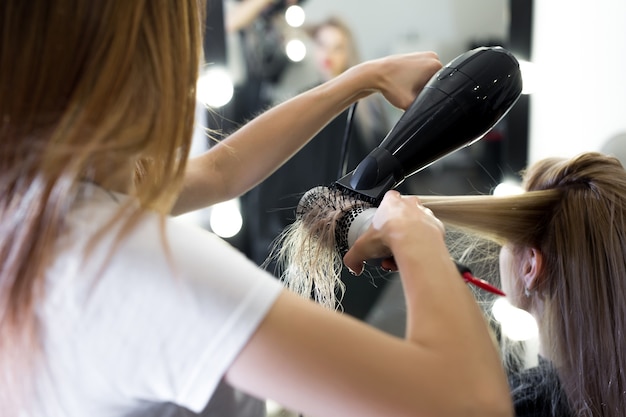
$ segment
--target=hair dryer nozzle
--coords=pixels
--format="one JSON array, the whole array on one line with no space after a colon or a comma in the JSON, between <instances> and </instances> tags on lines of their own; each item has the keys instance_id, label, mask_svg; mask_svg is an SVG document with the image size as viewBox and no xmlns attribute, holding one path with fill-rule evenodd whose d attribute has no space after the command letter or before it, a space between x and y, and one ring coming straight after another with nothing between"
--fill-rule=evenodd
<instances>
[{"instance_id":1,"label":"hair dryer nozzle","mask_svg":"<svg viewBox=\"0 0 626 417\"><path fill-rule=\"evenodd\" d=\"M377 148L364 158L354 171L336 181L337 185L377 205L386 191L399 185L403 180L447 155L480 139L503 118L519 98L522 90L522 80L518 61L510 52L501 47L481 47L469 51L454 59L435 74Z\"/></svg>"}]
</instances>

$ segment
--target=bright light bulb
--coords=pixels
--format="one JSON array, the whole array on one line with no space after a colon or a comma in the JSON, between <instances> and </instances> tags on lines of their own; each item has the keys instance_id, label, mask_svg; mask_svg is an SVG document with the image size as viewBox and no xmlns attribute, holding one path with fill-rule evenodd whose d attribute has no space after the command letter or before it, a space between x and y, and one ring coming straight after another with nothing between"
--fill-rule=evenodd
<instances>
[{"instance_id":1,"label":"bright light bulb","mask_svg":"<svg viewBox=\"0 0 626 417\"><path fill-rule=\"evenodd\" d=\"M229 74L224 68L215 66L210 68L201 74L197 83L197 100L211 107L217 108L226 104L233 98L234 88L232 80Z\"/></svg>"},{"instance_id":2,"label":"bright light bulb","mask_svg":"<svg viewBox=\"0 0 626 417\"><path fill-rule=\"evenodd\" d=\"M235 236L241 229L243 224L239 201L237 198L216 204L211 207L211 212L209 222L212 231L217 235L224 238L229 238Z\"/></svg>"},{"instance_id":3,"label":"bright light bulb","mask_svg":"<svg viewBox=\"0 0 626 417\"><path fill-rule=\"evenodd\" d=\"M535 319L531 314L510 304L506 298L498 298L494 303L492 309L492 313L494 317L500 324L502 332L508 339L515 341L524 341L533 339L538 337L538 327Z\"/></svg>"},{"instance_id":4,"label":"bright light bulb","mask_svg":"<svg viewBox=\"0 0 626 417\"><path fill-rule=\"evenodd\" d=\"M306 56L307 51L306 50L306 46L303 41L297 39L293 39L288 42L285 48L286 53L289 59L294 62L299 62L303 60Z\"/></svg>"},{"instance_id":5,"label":"bright light bulb","mask_svg":"<svg viewBox=\"0 0 626 417\"><path fill-rule=\"evenodd\" d=\"M297 5L289 6L285 12L285 18L287 23L292 27L296 28L302 26L305 20L305 13L303 8Z\"/></svg>"},{"instance_id":6,"label":"bright light bulb","mask_svg":"<svg viewBox=\"0 0 626 417\"><path fill-rule=\"evenodd\" d=\"M501 183L497 185L494 189L492 193L494 195L501 196L523 194L523 189L519 183L509 180Z\"/></svg>"}]
</instances>

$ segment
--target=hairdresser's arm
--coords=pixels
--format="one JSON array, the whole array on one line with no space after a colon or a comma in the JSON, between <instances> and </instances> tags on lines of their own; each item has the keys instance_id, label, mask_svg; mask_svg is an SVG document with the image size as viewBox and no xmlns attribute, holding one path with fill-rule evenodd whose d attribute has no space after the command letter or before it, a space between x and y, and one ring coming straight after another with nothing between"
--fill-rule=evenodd
<instances>
[{"instance_id":1,"label":"hairdresser's arm","mask_svg":"<svg viewBox=\"0 0 626 417\"><path fill-rule=\"evenodd\" d=\"M440 223L417 205L417 198L406 199L393 192L385 197L374 219L374 227L357 241L346 257L352 269L359 270L359 264L385 246L393 251L407 295L408 320L406 339L399 339L379 331L357 320L325 309L285 291L276 302L263 322L227 373L229 383L253 394L271 398L288 407L312 416L482 416L512 416L513 412L507 381L496 349L481 312L472 295L460 278L445 246Z\"/></svg>"},{"instance_id":2,"label":"hairdresser's arm","mask_svg":"<svg viewBox=\"0 0 626 417\"><path fill-rule=\"evenodd\" d=\"M402 109L406 109L433 74L442 66L435 53L427 52L392 56L363 63L352 68L335 78L272 108L250 122L202 155L190 160L182 192L173 210L174 215L203 207L241 195L269 176L304 145L331 120L356 101L376 91L380 91L392 105Z\"/></svg>"},{"instance_id":3,"label":"hairdresser's arm","mask_svg":"<svg viewBox=\"0 0 626 417\"><path fill-rule=\"evenodd\" d=\"M225 16L225 30L230 33L243 29L252 23L259 15L264 10L269 6L275 2L275 0L245 0L243 1L235 2L227 8Z\"/></svg>"}]
</instances>

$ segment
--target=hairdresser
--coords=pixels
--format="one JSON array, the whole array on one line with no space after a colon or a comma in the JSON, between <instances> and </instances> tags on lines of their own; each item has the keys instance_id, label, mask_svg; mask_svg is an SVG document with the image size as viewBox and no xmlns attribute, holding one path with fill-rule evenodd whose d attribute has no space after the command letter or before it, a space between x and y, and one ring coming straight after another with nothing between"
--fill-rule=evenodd
<instances>
[{"instance_id":1,"label":"hairdresser","mask_svg":"<svg viewBox=\"0 0 626 417\"><path fill-rule=\"evenodd\" d=\"M210 232L169 219L168 213L192 210L239 195L262 180L306 143L322 126L356 100L378 90L394 105L405 109L441 64L433 53L399 55L365 63L263 114L203 155L187 163L194 123L196 79L200 62L202 11L195 0L107 0L53 0L32 4L18 0L0 2L0 139L0 228L0 414L20 417L149 416L173 415L171 405L199 413L216 400L230 400L218 387L230 386L262 399L268 398L308 416L512 416L512 407L504 371L480 310L456 270L445 247L442 224L414 198L400 198L396 192L387 193L374 220L373 232L353 247L350 266L358 273L362 262L385 247L393 253L408 295L408 327L405 339L396 338L288 292L277 280ZM242 415L233 410L221 415Z\"/></svg>"}]
</instances>

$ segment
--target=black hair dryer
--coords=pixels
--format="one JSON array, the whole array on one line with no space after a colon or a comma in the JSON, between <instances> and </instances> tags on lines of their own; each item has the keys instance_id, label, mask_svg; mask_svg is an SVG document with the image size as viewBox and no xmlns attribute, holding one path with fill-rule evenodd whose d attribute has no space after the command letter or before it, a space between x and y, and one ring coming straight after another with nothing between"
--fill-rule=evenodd
<instances>
[{"instance_id":1,"label":"black hair dryer","mask_svg":"<svg viewBox=\"0 0 626 417\"><path fill-rule=\"evenodd\" d=\"M509 51L501 47L480 47L462 54L440 69L431 79L377 148L362 160L355 170L338 180L337 185L358 193L362 197L378 204L385 192L399 185L403 180L445 156L480 139L501 120L517 101L522 91L522 80L518 61Z\"/></svg>"}]
</instances>

